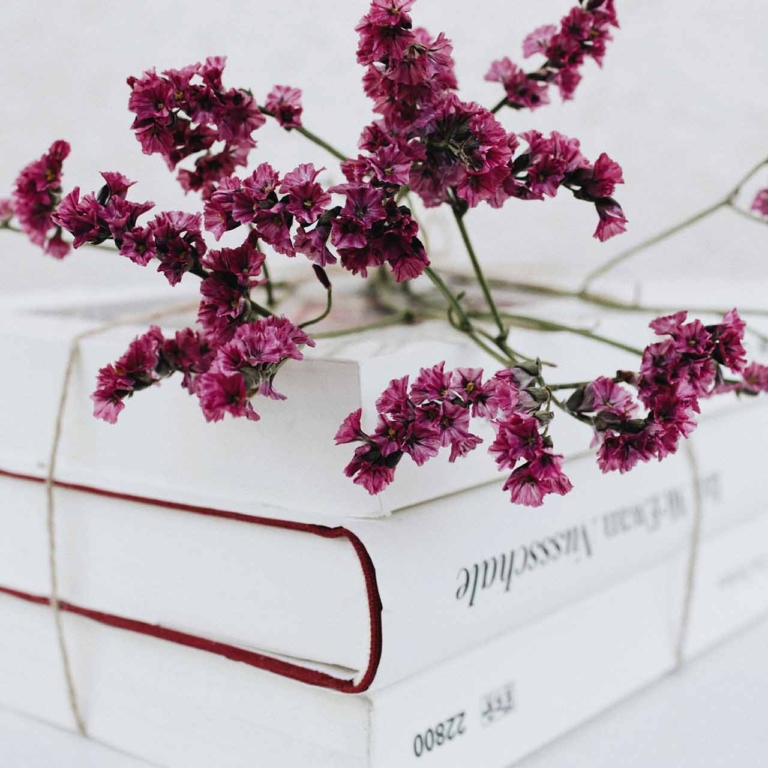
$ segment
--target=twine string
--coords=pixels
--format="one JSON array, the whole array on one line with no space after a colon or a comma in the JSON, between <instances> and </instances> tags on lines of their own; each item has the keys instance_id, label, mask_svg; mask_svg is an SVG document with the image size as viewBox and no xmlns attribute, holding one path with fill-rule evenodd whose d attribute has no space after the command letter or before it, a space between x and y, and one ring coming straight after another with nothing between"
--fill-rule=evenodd
<instances>
[{"instance_id":1,"label":"twine string","mask_svg":"<svg viewBox=\"0 0 768 768\"><path fill-rule=\"evenodd\" d=\"M693 496L694 504L689 553L685 576L683 602L682 606L677 640L675 650L675 671L679 671L685 663L685 648L689 630L692 606L695 589L701 539L701 532L703 516L703 502L700 476L696 454L691 441L687 440L685 444L685 450L693 481Z\"/></svg>"},{"instance_id":2,"label":"twine string","mask_svg":"<svg viewBox=\"0 0 768 768\"><path fill-rule=\"evenodd\" d=\"M73 371L80 349L80 342L85 338L98 335L122 326L148 322L197 308L197 304L184 303L171 306L148 313L118 319L75 335L71 340L59 398L45 482L46 506L46 524L48 540L48 556L50 580L50 605L53 613L60 658L62 665L69 705L78 732L87 738L87 732L79 704L63 624L62 617L57 558L55 510L55 499L56 469L63 428L64 416L69 395Z\"/></svg>"},{"instance_id":3,"label":"twine string","mask_svg":"<svg viewBox=\"0 0 768 768\"><path fill-rule=\"evenodd\" d=\"M56 469L63 428L64 416L70 392L72 376L80 349L80 342L89 337L95 336L123 326L148 322L197 308L197 304L184 303L167 307L153 312L121 318L75 335L71 340L59 398L45 482L46 504L46 522L48 541L48 555L50 578L50 604L54 617L57 639L69 705L79 733L87 738L87 732L80 708L63 626L57 560L55 513L55 501ZM675 650L675 669L679 670L684 665L684 654L689 628L699 555L703 509L702 493L697 458L691 442L686 440L685 449L693 479L694 511L681 614Z\"/></svg>"}]
</instances>

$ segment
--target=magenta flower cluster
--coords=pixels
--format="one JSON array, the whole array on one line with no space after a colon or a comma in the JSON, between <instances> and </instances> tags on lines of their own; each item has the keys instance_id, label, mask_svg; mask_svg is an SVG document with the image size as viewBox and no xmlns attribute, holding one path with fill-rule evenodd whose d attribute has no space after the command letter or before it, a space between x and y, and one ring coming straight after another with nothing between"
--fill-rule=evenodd
<instances>
[{"instance_id":1,"label":"magenta flower cluster","mask_svg":"<svg viewBox=\"0 0 768 768\"><path fill-rule=\"evenodd\" d=\"M161 154L171 171L185 158L196 155L193 170L181 169L177 178L185 190L201 192L205 199L221 179L229 177L236 168L247 164L249 151L257 145L252 134L267 121L252 93L242 89L224 87L222 79L227 57L209 57L204 64L197 63L178 69L169 69L158 75L154 69L146 71L140 78L129 77L127 82L131 90L129 109L135 116L132 128L145 154ZM278 86L267 97L265 109L272 112L282 126L289 128L301 126L301 90ZM212 151L216 143L224 143L218 151Z\"/></svg>"},{"instance_id":2,"label":"magenta flower cluster","mask_svg":"<svg viewBox=\"0 0 768 768\"><path fill-rule=\"evenodd\" d=\"M644 351L639 374L620 373L615 380L602 377L575 391L566 404L572 412L590 417L599 444L598 463L603 471L629 471L639 462L646 462L654 458L661 460L676 451L681 437L688 437L696 427L695 415L700 411L699 400L721 391L724 378L723 367L737 374L745 370L746 362L742 339L745 325L735 310L730 310L719 325L704 326L698 319L686 323L687 313L681 312L654 320L649 326L665 340L650 344ZM765 385L760 368L752 366L749 373ZM630 385L637 391L635 397L622 385ZM640 403L645 409L645 415L639 415Z\"/></svg>"},{"instance_id":3,"label":"magenta flower cluster","mask_svg":"<svg viewBox=\"0 0 768 768\"><path fill-rule=\"evenodd\" d=\"M300 252L320 267L333 264L338 260L328 246L333 245L343 266L355 274L367 275L368 268L389 264L397 281L418 277L429 263L423 246L417 235L419 229L408 208L397 204L395 195L400 185L397 179L389 178L385 171L326 189L316 181L320 171L311 164L302 164L282 178L269 164L263 163L245 180L233 177L223 181L205 204L205 225L218 239L227 231L246 224L277 252L292 257ZM343 205L333 205L332 193L342 196Z\"/></svg>"},{"instance_id":4,"label":"magenta flower cluster","mask_svg":"<svg viewBox=\"0 0 768 768\"><path fill-rule=\"evenodd\" d=\"M189 330L178 332L173 339L165 339L159 327L153 325L145 334L135 339L124 354L114 363L100 369L97 379L97 388L92 396L95 417L114 424L125 405L124 401L135 393L151 386L176 371L184 372L183 385L193 392L196 376L210 365L210 348L201 336Z\"/></svg>"},{"instance_id":5,"label":"magenta flower cluster","mask_svg":"<svg viewBox=\"0 0 768 768\"><path fill-rule=\"evenodd\" d=\"M155 206L152 202L135 203L127 200L127 191L134 183L118 172L102 172L106 184L97 192L80 197L80 188L76 187L63 198L53 217L54 222L74 236L73 246L77 249L86 243L97 244L112 239L120 253L138 265L145 266L155 259L159 261L157 271L163 274L172 286L177 284L187 272L199 272L202 258L207 248L201 232L201 215L175 211L161 213L145 226L138 226L138 218Z\"/></svg>"},{"instance_id":6,"label":"magenta flower cluster","mask_svg":"<svg viewBox=\"0 0 768 768\"><path fill-rule=\"evenodd\" d=\"M604 240L625 230L626 220L619 204L611 197L616 184L623 182L621 168L604 153L593 167L579 151L579 142L554 133L548 140L533 132L519 135L508 133L490 111L473 102L464 102L458 97L451 42L442 34L433 39L424 29L414 28L409 12L415 0L375 0L359 26L358 61L365 66L364 88L382 119L364 129L358 146L367 153L343 166L350 182L387 168L392 179L410 186L429 207L449 202L459 214L484 202L499 208L510 198L533 200L555 195L561 185L571 191L575 197L595 204L600 220L594 236ZM608 26L617 23L611 0L576 9L563 21L563 30L552 44L562 55L550 65L552 82L565 83L587 54L602 61ZM516 154L522 138L528 147Z\"/></svg>"},{"instance_id":7,"label":"magenta flower cluster","mask_svg":"<svg viewBox=\"0 0 768 768\"><path fill-rule=\"evenodd\" d=\"M220 421L226 413L256 421L260 418L251 405L251 398L258 394L273 399L285 399L273 387L274 375L287 359L302 360L301 346L315 344L304 332L285 318L270 316L240 326L228 342L215 347L206 336L189 329L177 332L173 338L166 339L157 325L133 341L124 355L115 363L106 366L99 371L96 390L92 396L95 416L113 424L125 406L125 400L138 391L144 390L177 372L183 373L182 386L198 397L203 414L208 421Z\"/></svg>"},{"instance_id":8,"label":"magenta flower cluster","mask_svg":"<svg viewBox=\"0 0 768 768\"><path fill-rule=\"evenodd\" d=\"M318 180L323 169L305 163L282 175L266 161L246 174L254 134L270 117L285 129L316 138L303 127L302 91L287 85L274 86L261 107L249 90L223 86L225 57L128 79L132 128L145 154L160 154L171 171L190 158L193 166L177 170L183 189L201 193L203 212L163 211L147 219L155 204L128 199L133 183L119 172L104 172L102 188L84 195L78 186L62 197L61 170L70 146L61 140L19 174L12 199L0 201L0 226L11 226L14 218L33 241L60 259L70 250L61 232L69 232L74 247L112 242L119 253L142 267L153 262L172 286L191 273L200 279L199 330L187 328L166 339L156 325L134 340L121 358L100 370L93 399L96 416L114 424L129 398L177 373L210 422L228 415L257 421L253 397L284 398L273 386L279 369L314 343L305 330L257 303L252 291L268 282L265 247L286 257L306 256L330 299L331 286L324 268L336 264L356 275L386 265L399 283L420 276L430 263L406 197L411 190L428 206L449 205L458 219L483 202L498 209L509 200L542 200L563 190L595 206L599 219L594 235L602 241L624 231L627 219L612 195L623 180L621 167L603 152L593 163L581 153L579 141L558 133L508 132L493 113L502 106L535 108L547 102L550 84L570 99L587 57L601 64L612 27L618 26L612 0L583 0L556 26L540 28L525 39L524 56L543 55L546 59L536 72L525 73L506 58L493 63L487 78L502 83L507 97L492 111L459 97L451 41L414 26L410 13L416 0L374 0L358 26L357 60L364 68L363 87L378 118L361 132L358 156L341 161L344 182L327 188ZM548 494L566 494L571 486L548 432L555 400L534 363L503 369L484 381L482 369L444 370L444 364L422 369L416 380L394 379L377 402L378 424L371 435L362 430L360 410L350 415L337 434L337 443L359 443L346 473L373 494L390 484L405 453L419 466L446 448L452 463L483 441L471 431L472 418L489 420L496 435L489 449L500 470L508 473L504 487L514 502L537 507ZM719 374L720 365L737 370L735 336L740 332L736 315L707 330L709 344L693 350L684 317L669 333L675 350L662 363L674 369L674 386L664 389L647 363L632 381L649 415L639 420L631 396L614 380L598 379L568 401L574 413L594 424L602 441L601 456L610 454L612 441L629 443L644 432L672 451L672 434L685 434L699 397L728 385ZM241 226L245 234L239 246L208 249L205 230L218 239ZM763 369L749 367L737 387L746 392L766 387Z\"/></svg>"},{"instance_id":9,"label":"magenta flower cluster","mask_svg":"<svg viewBox=\"0 0 768 768\"><path fill-rule=\"evenodd\" d=\"M571 490L570 482L562 471L562 456L552 453L552 444L546 433L552 414L541 409L548 396L537 384L537 374L522 366L500 371L484 382L482 369L464 368L446 372L444 362L430 368L422 368L416 380L409 387L409 376L392 380L377 401L378 422L372 434L366 433L361 426L362 409L356 410L345 419L336 436L336 444L361 443L344 472L371 494L378 494L393 481L397 465L406 453L418 467L438 454L441 448L450 448L449 461L465 456L484 441L469 430L472 417L491 421L497 436L488 451L494 455L500 470L511 471L503 489L510 492L512 502L539 507L547 494L556 493L562 495Z\"/></svg>"},{"instance_id":10,"label":"magenta flower cluster","mask_svg":"<svg viewBox=\"0 0 768 768\"><path fill-rule=\"evenodd\" d=\"M589 57L602 66L607 44L612 39L610 29L619 26L613 0L588 0L572 10L560 21L560 26L550 25L539 27L526 37L523 43L523 56L527 58L537 55L544 55L545 61L537 70L527 73L507 57L493 62L485 80L499 83L504 87L507 105L515 109L528 108L532 110L549 103L549 86L553 84L557 86L563 99L571 99L582 77L579 70Z\"/></svg>"},{"instance_id":11,"label":"magenta flower cluster","mask_svg":"<svg viewBox=\"0 0 768 768\"><path fill-rule=\"evenodd\" d=\"M71 247L63 240L60 228L52 218L61 198L61 179L63 162L70 153L70 146L66 141L58 140L53 143L46 154L23 168L16 180L12 198L4 201L0 215L5 225L15 216L21 228L35 245L42 247L46 253L58 259L65 258Z\"/></svg>"},{"instance_id":12,"label":"magenta flower cluster","mask_svg":"<svg viewBox=\"0 0 768 768\"><path fill-rule=\"evenodd\" d=\"M265 102L265 108L278 122L282 127L288 130L302 127L301 117L303 110L301 99L302 93L300 89L289 86L276 85L268 95Z\"/></svg>"}]
</instances>

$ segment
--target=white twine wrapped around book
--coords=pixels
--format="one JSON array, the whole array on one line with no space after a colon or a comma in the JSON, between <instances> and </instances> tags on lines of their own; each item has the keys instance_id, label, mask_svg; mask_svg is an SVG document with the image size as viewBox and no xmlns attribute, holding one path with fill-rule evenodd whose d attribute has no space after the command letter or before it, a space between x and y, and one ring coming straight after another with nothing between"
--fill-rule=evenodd
<instances>
[{"instance_id":1,"label":"white twine wrapped around book","mask_svg":"<svg viewBox=\"0 0 768 768\"><path fill-rule=\"evenodd\" d=\"M685 449L692 475L693 495L693 517L688 561L686 571L683 600L680 619L678 637L675 650L675 671L680 670L684 663L685 646L688 634L695 584L701 538L701 531L703 515L703 502L700 475L695 450L692 443L689 439L685 444Z\"/></svg>"},{"instance_id":2,"label":"white twine wrapped around book","mask_svg":"<svg viewBox=\"0 0 768 768\"><path fill-rule=\"evenodd\" d=\"M54 493L56 467L65 411L69 393L72 374L82 340L127 325L149 322L196 308L197 304L186 303L169 307L150 313L120 319L76 335L71 341L61 389L45 482L50 582L50 603L54 616L57 638L70 708L79 733L87 738L87 732L79 705L61 616L56 549L55 506ZM703 511L701 484L695 452L691 443L687 440L685 447L692 475L694 494L694 504L691 537L678 635L675 650L675 671L679 670L684 664L684 655L690 620L695 585L701 534Z\"/></svg>"},{"instance_id":3,"label":"white twine wrapped around book","mask_svg":"<svg viewBox=\"0 0 768 768\"><path fill-rule=\"evenodd\" d=\"M85 724L79 706L66 642L61 614L57 562L54 491L56 478L56 467L63 426L63 420L69 393L72 374L82 340L122 326L149 322L196 308L197 304L186 303L171 306L156 311L135 316L122 318L78 334L71 339L59 400L45 481L46 505L46 523L48 538L48 547L50 579L50 604L54 616L57 638L70 708L74 718L78 732L83 736L87 736Z\"/></svg>"}]
</instances>

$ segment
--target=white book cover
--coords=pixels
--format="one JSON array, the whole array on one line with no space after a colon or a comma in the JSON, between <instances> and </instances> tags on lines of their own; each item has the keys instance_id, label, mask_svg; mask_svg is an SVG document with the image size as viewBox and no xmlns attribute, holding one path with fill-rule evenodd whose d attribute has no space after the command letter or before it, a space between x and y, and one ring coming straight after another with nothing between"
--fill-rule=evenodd
<instances>
[{"instance_id":1,"label":"white book cover","mask_svg":"<svg viewBox=\"0 0 768 768\"><path fill-rule=\"evenodd\" d=\"M201 768L263 765L272 768L404 768L429 764L438 768L465 768L469 765L503 768L673 670L681 617L687 557L681 552L598 593L377 692L351 697L302 685L222 658L109 627L80 617L65 615L64 624L71 650L77 692L90 737L169 768ZM768 516L761 514L702 543L685 656L691 658L753 622L768 610ZM66 728L73 727L62 677L51 610L0 595L0 704Z\"/></svg>"},{"instance_id":2,"label":"white book cover","mask_svg":"<svg viewBox=\"0 0 768 768\"><path fill-rule=\"evenodd\" d=\"M498 635L525 625L689 547L694 507L694 474L685 450L663 462L643 465L627 475L601 475L592 456L566 462L576 488L568 497L551 497L542 509L513 508L497 483L400 511L387 520L355 520L333 527L260 520L234 513L154 504L64 488L57 490L57 552L60 593L66 609L167 642L191 645L308 683L348 693L379 689ZM750 432L752 456L767 452L766 407L754 403L705 419L691 443L697 462L706 536L714 535L763 509L768 501L760 472L747 472L743 455L722 448L738 436ZM44 602L49 588L44 488L38 483L0 476L0 590Z\"/></svg>"}]
</instances>

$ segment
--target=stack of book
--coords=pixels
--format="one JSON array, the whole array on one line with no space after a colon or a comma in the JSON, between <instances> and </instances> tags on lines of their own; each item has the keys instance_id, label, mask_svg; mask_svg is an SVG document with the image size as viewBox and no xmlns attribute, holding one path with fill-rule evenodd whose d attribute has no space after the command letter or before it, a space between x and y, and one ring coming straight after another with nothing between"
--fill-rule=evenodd
<instances>
[{"instance_id":1,"label":"stack of book","mask_svg":"<svg viewBox=\"0 0 768 768\"><path fill-rule=\"evenodd\" d=\"M82 341L64 421L55 489L58 575L63 621L77 695L90 737L165 766L364 768L506 766L675 668L696 515L703 512L702 537L684 649L687 659L768 612L768 497L758 463L768 450L768 406L760 401L710 403L687 449L659 464L641 466L628 475L601 475L592 456L580 452L590 441L589 429L564 418L555 435L575 491L538 509L512 507L483 448L453 465L438 457L419 469L404 464L395 483L380 497L370 497L342 475L350 448L332 446L332 436L347 413L362 406L365 420L388 379L446 359L448 366L489 364L472 348L430 325L386 330L321 343L308 359L281 372L285 403L260 403L262 422L205 424L194 402L172 384L144 392L128 405L117 428L92 419L88 397L97 368L118 357L137 328L120 328ZM6 312L0 324L0 352L9 370L0 390L0 705L73 729L52 611L44 484L61 379L72 337L114 313L140 310L147 297L104 295L98 304L62 300L26 302L25 311ZM562 380L605 373L630 363L618 354L606 355L604 371L587 339L574 343L521 332L515 342L564 360Z\"/></svg>"}]
</instances>

